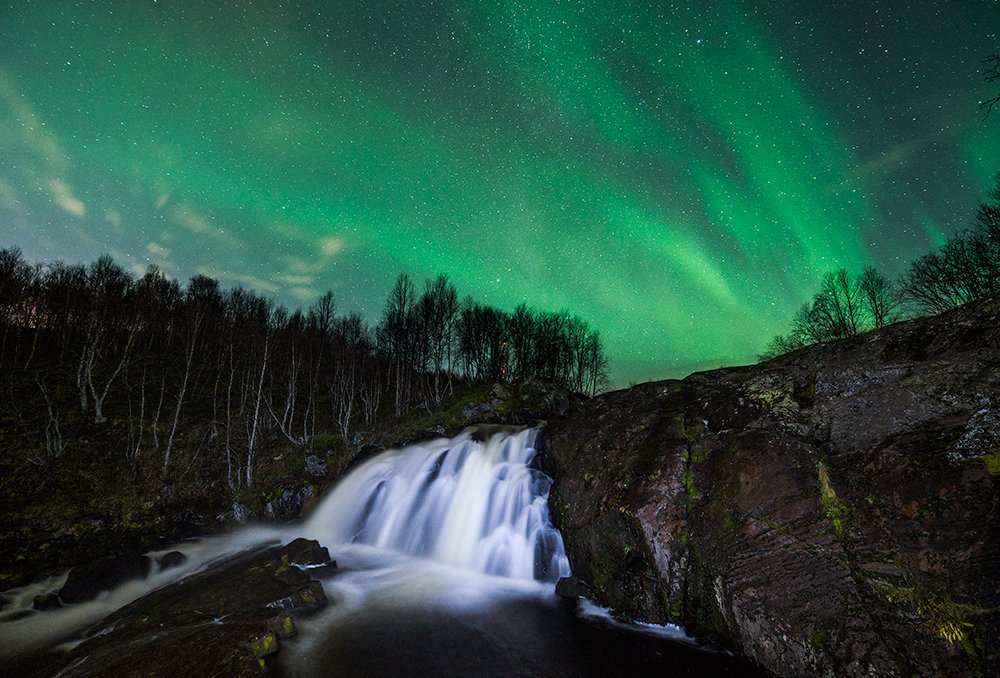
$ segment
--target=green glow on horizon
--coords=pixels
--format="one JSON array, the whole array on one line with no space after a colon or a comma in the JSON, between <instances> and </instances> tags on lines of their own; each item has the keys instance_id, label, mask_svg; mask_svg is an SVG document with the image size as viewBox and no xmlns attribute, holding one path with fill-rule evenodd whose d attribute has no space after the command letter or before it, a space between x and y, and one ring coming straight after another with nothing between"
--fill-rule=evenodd
<instances>
[{"instance_id":1,"label":"green glow on horizon","mask_svg":"<svg viewBox=\"0 0 1000 678\"><path fill-rule=\"evenodd\" d=\"M857 270L884 249L919 254L955 226L919 205L882 232L895 203L862 169L886 144L862 147L849 137L849 124L817 93L816 74L800 71L785 46L745 3L731 1L665 14L653 3L594 0L575 4L508 0L497 3L463 2L420 19L413 7L371 7L372 17L344 8L296 9L196 5L151 8L122 1L100 16L66 3L21 6L0 24L0 153L14 160L0 171L0 245L19 244L29 256L89 260L106 251L139 270L150 262L183 279L199 271L259 289L291 304L308 304L330 287L344 309L357 308L374 320L398 271L419 279L447 272L462 293L508 309L523 301L552 311L567 307L601 331L612 357L615 382L669 376L703 364L749 362L813 291L822 272L842 265ZM992 183L999 128L978 125L956 134L954 151L964 162L953 171L972 202ZM351 25L376 32L352 34Z\"/></svg>"}]
</instances>

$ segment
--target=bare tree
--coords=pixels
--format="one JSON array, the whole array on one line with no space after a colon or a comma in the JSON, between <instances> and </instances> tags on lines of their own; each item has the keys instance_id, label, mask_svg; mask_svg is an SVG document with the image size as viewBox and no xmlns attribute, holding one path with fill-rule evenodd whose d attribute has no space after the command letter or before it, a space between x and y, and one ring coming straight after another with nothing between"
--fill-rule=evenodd
<instances>
[{"instance_id":1,"label":"bare tree","mask_svg":"<svg viewBox=\"0 0 1000 678\"><path fill-rule=\"evenodd\" d=\"M858 279L857 285L873 327L877 329L897 321L900 317L900 299L894 285L871 265L865 267Z\"/></svg>"},{"instance_id":2,"label":"bare tree","mask_svg":"<svg viewBox=\"0 0 1000 678\"><path fill-rule=\"evenodd\" d=\"M203 328L209 318L218 315L221 310L221 297L217 280L196 274L189 282L183 307L184 312L182 318L184 329L185 346L183 370L180 384L176 393L174 415L164 454L163 471L164 480L168 479L168 468L183 405L187 394L197 349Z\"/></svg>"},{"instance_id":3,"label":"bare tree","mask_svg":"<svg viewBox=\"0 0 1000 678\"><path fill-rule=\"evenodd\" d=\"M43 396L46 405L48 417L44 430L45 436L45 446L46 456L50 459L55 459L62 455L65 449L60 428L60 418L57 406L54 403L44 379L36 374L36 382Z\"/></svg>"},{"instance_id":4,"label":"bare tree","mask_svg":"<svg viewBox=\"0 0 1000 678\"><path fill-rule=\"evenodd\" d=\"M0 249L0 321L3 325L3 334L0 340L0 367L4 364L7 353L9 333L13 330L16 336L20 336L29 297L29 292L35 281L31 266L23 260L21 250L16 247Z\"/></svg>"},{"instance_id":5,"label":"bare tree","mask_svg":"<svg viewBox=\"0 0 1000 678\"><path fill-rule=\"evenodd\" d=\"M986 82L992 84L1000 80L1000 53L987 56L983 61ZM1000 92L985 100L979 102L980 109L984 111L984 117L988 117L997 103L1000 102Z\"/></svg>"},{"instance_id":6,"label":"bare tree","mask_svg":"<svg viewBox=\"0 0 1000 678\"><path fill-rule=\"evenodd\" d=\"M403 415L409 407L409 403L414 353L413 320L413 309L416 302L414 285L408 275L400 274L397 278L388 298L378 330L381 343L394 370L394 382L395 410L397 418Z\"/></svg>"}]
</instances>

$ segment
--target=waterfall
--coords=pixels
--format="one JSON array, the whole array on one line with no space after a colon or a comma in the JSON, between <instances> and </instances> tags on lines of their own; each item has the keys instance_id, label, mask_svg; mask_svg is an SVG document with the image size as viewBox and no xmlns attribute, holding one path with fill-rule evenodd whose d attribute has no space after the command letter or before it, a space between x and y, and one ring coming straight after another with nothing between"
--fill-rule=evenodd
<instances>
[{"instance_id":1,"label":"waterfall","mask_svg":"<svg viewBox=\"0 0 1000 678\"><path fill-rule=\"evenodd\" d=\"M466 431L452 439L440 439L382 453L351 471L324 500L301 531L327 545L359 543L418 556L487 574L520 579L554 582L570 572L560 533L551 525L547 503L552 480L534 466L536 429L495 433L481 442Z\"/></svg>"}]
</instances>

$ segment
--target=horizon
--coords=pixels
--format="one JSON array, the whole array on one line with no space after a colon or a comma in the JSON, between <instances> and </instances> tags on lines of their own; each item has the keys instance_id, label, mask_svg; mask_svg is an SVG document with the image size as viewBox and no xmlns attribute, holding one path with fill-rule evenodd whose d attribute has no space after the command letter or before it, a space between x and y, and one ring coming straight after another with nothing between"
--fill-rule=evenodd
<instances>
[{"instance_id":1,"label":"horizon","mask_svg":"<svg viewBox=\"0 0 1000 678\"><path fill-rule=\"evenodd\" d=\"M991 94L980 62L996 50L1000 8L984 0L953 7L895 2L846 12L802 2L725 2L707 10L659 11L657 3L524 6L512 1L487 10L476 3L330 8L294 1L284 9L175 3L168 7L111 2L99 16L77 7L8 6L0 23L0 151L11 163L0 171L0 245L21 247L27 259L89 263L105 252L138 275L151 263L182 283L197 273L251 289L290 307L307 307L329 288L343 311L358 310L374 324L397 273L407 273L418 282L446 273L463 296L509 311L522 302L543 311L570 310L600 332L611 360L612 387L685 375L711 365L752 363L771 337L782 332L828 270L873 264L890 275L967 226L994 179L1000 131L976 106Z\"/></svg>"}]
</instances>

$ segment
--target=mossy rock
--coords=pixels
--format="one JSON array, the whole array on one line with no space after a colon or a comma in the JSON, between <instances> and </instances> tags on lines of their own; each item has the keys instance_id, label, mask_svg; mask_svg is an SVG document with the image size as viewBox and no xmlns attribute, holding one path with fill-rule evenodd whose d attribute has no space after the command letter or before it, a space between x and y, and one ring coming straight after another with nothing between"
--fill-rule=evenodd
<instances>
[{"instance_id":1,"label":"mossy rock","mask_svg":"<svg viewBox=\"0 0 1000 678\"><path fill-rule=\"evenodd\" d=\"M255 637L249 641L248 646L250 650L259 661L266 657L277 653L280 648L278 638L273 631L269 631L264 634Z\"/></svg>"},{"instance_id":2,"label":"mossy rock","mask_svg":"<svg viewBox=\"0 0 1000 678\"><path fill-rule=\"evenodd\" d=\"M291 616L287 612L282 612L268 621L268 628L277 638L283 640L295 637L297 634L297 629Z\"/></svg>"}]
</instances>

